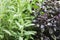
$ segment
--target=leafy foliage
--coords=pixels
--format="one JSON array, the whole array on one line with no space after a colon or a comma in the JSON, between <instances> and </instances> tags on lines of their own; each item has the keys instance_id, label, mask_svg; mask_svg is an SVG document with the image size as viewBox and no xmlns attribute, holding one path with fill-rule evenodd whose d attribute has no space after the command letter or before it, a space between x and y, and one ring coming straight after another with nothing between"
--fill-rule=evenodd
<instances>
[{"instance_id":1,"label":"leafy foliage","mask_svg":"<svg viewBox=\"0 0 60 40\"><path fill-rule=\"evenodd\" d=\"M35 39L35 40L39 39L37 40L60 40L60 1L58 0L45 0L42 5L41 8L40 15L36 15L38 16L34 19L36 20L33 20L34 25L35 23L35 28L36 26L38 30L37 31L36 29L37 33L35 37L36 38L38 39ZM38 29L38 28L39 28L40 29Z\"/></svg>"},{"instance_id":2,"label":"leafy foliage","mask_svg":"<svg viewBox=\"0 0 60 40\"><path fill-rule=\"evenodd\" d=\"M29 39L32 39L33 40L32 35L34 35L36 32L34 30L31 31L32 28L30 30L28 28L30 28L33 24L31 24L32 19L35 17L30 14L34 14L32 13L32 7L35 9L39 8L36 4L36 2L37 0L0 0L0 40L23 40L24 39L24 40L29 40ZM41 2L41 0L38 0L39 2ZM26 27L29 27L25 30ZM32 2L31 1L32 1ZM31 3L30 2L31 2ZM28 30L28 31L27 31Z\"/></svg>"}]
</instances>

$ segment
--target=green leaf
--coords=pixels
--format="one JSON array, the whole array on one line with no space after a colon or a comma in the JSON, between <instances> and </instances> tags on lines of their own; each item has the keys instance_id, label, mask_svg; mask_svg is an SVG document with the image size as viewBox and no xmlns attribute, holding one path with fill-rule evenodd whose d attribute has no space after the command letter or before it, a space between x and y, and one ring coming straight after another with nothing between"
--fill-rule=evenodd
<instances>
[{"instance_id":1,"label":"green leaf","mask_svg":"<svg viewBox=\"0 0 60 40\"><path fill-rule=\"evenodd\" d=\"M4 35L0 35L0 38L3 39L4 37Z\"/></svg>"},{"instance_id":2,"label":"green leaf","mask_svg":"<svg viewBox=\"0 0 60 40\"><path fill-rule=\"evenodd\" d=\"M26 31L25 30L24 35L33 35L37 32L33 31Z\"/></svg>"},{"instance_id":3,"label":"green leaf","mask_svg":"<svg viewBox=\"0 0 60 40\"><path fill-rule=\"evenodd\" d=\"M29 3L27 9L31 12L32 12L31 7L31 5Z\"/></svg>"},{"instance_id":4,"label":"green leaf","mask_svg":"<svg viewBox=\"0 0 60 40\"><path fill-rule=\"evenodd\" d=\"M23 28L22 24L21 26L19 22L15 21L16 25L18 26L20 30Z\"/></svg>"},{"instance_id":5,"label":"green leaf","mask_svg":"<svg viewBox=\"0 0 60 40\"><path fill-rule=\"evenodd\" d=\"M23 37L19 37L19 40L23 40Z\"/></svg>"},{"instance_id":6,"label":"green leaf","mask_svg":"<svg viewBox=\"0 0 60 40\"><path fill-rule=\"evenodd\" d=\"M10 31L5 29L3 29L4 32L10 35L12 35Z\"/></svg>"}]
</instances>

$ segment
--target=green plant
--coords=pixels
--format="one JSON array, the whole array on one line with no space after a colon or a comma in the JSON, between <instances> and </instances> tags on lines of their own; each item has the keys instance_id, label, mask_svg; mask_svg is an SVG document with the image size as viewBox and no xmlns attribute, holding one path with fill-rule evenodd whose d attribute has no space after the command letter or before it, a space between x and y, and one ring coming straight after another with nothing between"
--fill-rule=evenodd
<instances>
[{"instance_id":1,"label":"green plant","mask_svg":"<svg viewBox=\"0 0 60 40\"><path fill-rule=\"evenodd\" d=\"M32 8L30 2L30 0L0 0L0 40L23 40L24 39L25 40L32 39L32 36L30 35L34 35L36 32L32 30L33 31L27 30L29 31L24 30L24 28L31 26L31 21L34 17L30 15L32 11L31 8Z\"/></svg>"},{"instance_id":2,"label":"green plant","mask_svg":"<svg viewBox=\"0 0 60 40\"><path fill-rule=\"evenodd\" d=\"M37 10L38 10L41 5L37 6L39 4L41 4L42 0L0 0L0 40L31 40L29 39L33 40L35 39L31 36L35 35L36 31L33 30L32 25L35 25L33 24L32 24L32 20L33 20L35 16L34 16L30 14L34 14L35 12L34 13L32 12ZM34 10L32 10L33 8ZM37 5L37 3L38 3L38 4ZM29 29L28 30L28 28L29 28Z\"/></svg>"}]
</instances>

